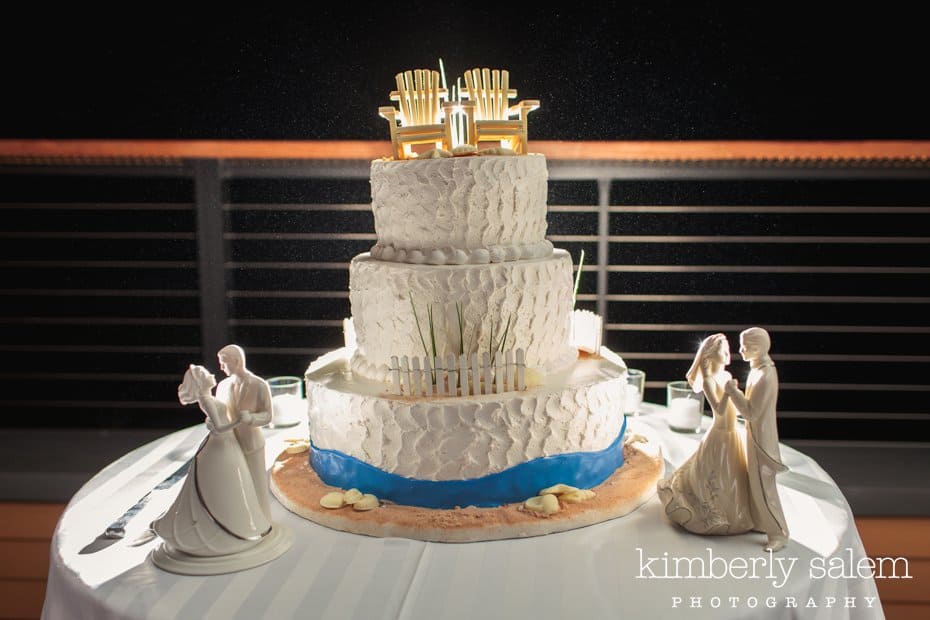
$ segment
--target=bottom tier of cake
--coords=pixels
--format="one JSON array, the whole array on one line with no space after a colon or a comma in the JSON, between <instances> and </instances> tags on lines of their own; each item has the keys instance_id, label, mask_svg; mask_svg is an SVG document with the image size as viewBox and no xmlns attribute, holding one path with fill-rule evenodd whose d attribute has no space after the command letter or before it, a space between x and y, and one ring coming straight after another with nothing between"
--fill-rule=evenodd
<instances>
[{"instance_id":1,"label":"bottom tier of cake","mask_svg":"<svg viewBox=\"0 0 930 620\"><path fill-rule=\"evenodd\" d=\"M463 506L494 506L523 501L545 487L560 483L580 488L592 488L610 477L624 463L622 440L626 423L622 411L626 368L621 358L604 348L599 355L584 357L562 372L544 377L539 384L519 392L450 397L413 398L390 394L388 385L352 374L347 350L339 349L313 362L306 374L311 449L309 458L312 468L327 485L345 489L354 487L395 503L433 508L451 508Z\"/></svg>"},{"instance_id":2,"label":"bottom tier of cake","mask_svg":"<svg viewBox=\"0 0 930 620\"><path fill-rule=\"evenodd\" d=\"M659 445L646 429L634 427L628 434L623 449L625 456L623 465L593 489L595 495L580 503L560 502L560 509L549 515L528 510L522 502L488 508L434 509L383 502L374 510L357 511L348 506L337 509L326 509L321 504L321 498L339 489L322 481L307 461L305 453L293 455L284 452L278 458L271 475L271 490L284 507L303 518L337 530L379 537L398 537L450 543L508 539L543 535L580 528L623 516L631 512L655 495L657 482L664 474L664 463Z\"/></svg>"}]
</instances>

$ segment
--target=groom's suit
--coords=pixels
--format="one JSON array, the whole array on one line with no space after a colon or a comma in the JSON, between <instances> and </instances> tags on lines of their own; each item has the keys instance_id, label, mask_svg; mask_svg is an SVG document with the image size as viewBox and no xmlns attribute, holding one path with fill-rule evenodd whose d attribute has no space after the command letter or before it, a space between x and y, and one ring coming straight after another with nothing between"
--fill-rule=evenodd
<instances>
[{"instance_id":1,"label":"groom's suit","mask_svg":"<svg viewBox=\"0 0 930 620\"><path fill-rule=\"evenodd\" d=\"M240 412L247 411L253 418L249 425L241 424L235 427L234 432L248 463L260 504L268 519L271 520L270 498L265 463L265 441L260 427L271 421L272 407L270 388L264 380L248 371L244 371L241 379L235 375L226 378L219 383L216 390L216 397L225 403L232 419L239 419Z\"/></svg>"},{"instance_id":2,"label":"groom's suit","mask_svg":"<svg viewBox=\"0 0 930 620\"><path fill-rule=\"evenodd\" d=\"M750 371L745 394L750 405L748 413L743 412L747 420L747 455L752 515L755 529L770 534L780 532L786 539L789 534L776 487L776 474L788 470L781 461L776 422L776 404L779 386L776 368L770 361Z\"/></svg>"}]
</instances>

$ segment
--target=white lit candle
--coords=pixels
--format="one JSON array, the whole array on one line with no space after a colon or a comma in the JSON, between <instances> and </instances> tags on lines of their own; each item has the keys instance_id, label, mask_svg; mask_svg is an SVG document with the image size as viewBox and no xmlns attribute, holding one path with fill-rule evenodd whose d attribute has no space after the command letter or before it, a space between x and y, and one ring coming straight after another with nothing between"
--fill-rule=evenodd
<instances>
[{"instance_id":1,"label":"white lit candle","mask_svg":"<svg viewBox=\"0 0 930 620\"><path fill-rule=\"evenodd\" d=\"M300 396L293 394L280 394L272 398L273 413L272 422L274 426L290 426L298 424L303 413L305 404L303 400Z\"/></svg>"},{"instance_id":2,"label":"white lit candle","mask_svg":"<svg viewBox=\"0 0 930 620\"><path fill-rule=\"evenodd\" d=\"M669 404L669 426L676 429L696 431L701 428L701 413L699 400L685 397L672 398Z\"/></svg>"},{"instance_id":3,"label":"white lit candle","mask_svg":"<svg viewBox=\"0 0 930 620\"><path fill-rule=\"evenodd\" d=\"M632 414L637 412L642 402L642 398L639 387L637 385L629 384L624 385L624 405L623 412L626 414Z\"/></svg>"}]
</instances>

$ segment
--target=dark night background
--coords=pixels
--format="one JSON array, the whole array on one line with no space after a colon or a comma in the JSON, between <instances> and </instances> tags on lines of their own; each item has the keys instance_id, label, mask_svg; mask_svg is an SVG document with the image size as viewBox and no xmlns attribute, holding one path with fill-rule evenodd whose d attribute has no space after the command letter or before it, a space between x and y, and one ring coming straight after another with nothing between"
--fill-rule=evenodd
<instances>
[{"instance_id":1,"label":"dark night background","mask_svg":"<svg viewBox=\"0 0 930 620\"><path fill-rule=\"evenodd\" d=\"M290 15L227 9L209 17L192 17L165 7L141 5L130 10L105 13L35 9L7 19L0 43L3 89L0 138L387 139L386 125L375 110L386 102L396 71L435 66L442 56L450 82L471 66L507 67L520 96L542 100L542 108L532 117L534 139L905 139L930 138L922 83L926 77L923 19L884 3L865 10L846 5L830 10L781 4L772 9L694 4L673 8L661 4L569 3L572 9L551 10L538 3L500 4L500 9L437 3L418 9L406 4L373 11L368 3L326 9L309 5Z\"/></svg>"},{"instance_id":2,"label":"dark night background","mask_svg":"<svg viewBox=\"0 0 930 620\"><path fill-rule=\"evenodd\" d=\"M777 4L777 10L744 6L578 3L553 11L539 3L419 7L397 4L373 12L368 3L305 7L292 14L227 9L205 18L167 6L138 5L104 13L36 7L5 18L0 38L0 138L311 140L389 140L388 124L376 114L403 69L433 67L443 58L450 82L473 66L508 68L520 97L542 100L530 123L530 140L930 139L926 92L925 21L886 2L869 10ZM41 416L3 416L7 425L182 427L197 417L175 404L176 377L200 344L197 268L128 268L135 261L197 261L191 179L25 174L0 176L0 203L8 203L0 230L0 262L8 260L0 321L0 343L18 354L6 356L6 378L28 374L29 385L44 385L44 372L67 378L69 407L49 406ZM370 247L370 240L256 239L248 235L302 232L371 234L371 211L299 211L286 205L365 204L371 199L368 180L232 178L225 186L228 261L248 265L226 270L229 300L230 337L241 345L282 349L249 358L262 376L302 373L314 350L340 346L341 326L283 327L281 321L339 322L348 304L299 296L306 291L347 291L346 269L267 269L262 262L345 262ZM797 360L783 367L785 381L919 386L893 402L900 417L876 426L873 418L889 406L883 391L851 392L838 404L832 391L796 390L780 401L791 411L853 413L813 420L805 412L781 423L785 438L904 439L926 433L925 363L902 358L926 355L925 304L831 304L819 304L610 302L613 322L744 324L750 311L754 321L793 325L813 321L892 327L863 341L839 332L817 335L779 333L781 351L843 356L867 352L889 358L878 365ZM889 218L876 211L835 220L819 214L749 214L713 219L709 214L625 213L611 216L612 235L717 234L925 237L930 186L924 179L875 181L853 175L839 180L614 180L610 205L752 205L893 206L904 210ZM713 296L737 290L755 294L925 296L926 244L914 240L863 253L861 244L802 245L786 254L785 245L698 243L667 246L646 242L610 244L613 265L826 265L877 268L879 275L788 272L759 278L742 272L612 273L610 287L635 296L694 290ZM636 362L654 384L646 400L663 401L660 384L685 372L688 360L650 359L648 354L692 352L701 334L627 330L612 332L618 352L646 352ZM549 205L592 205L599 200L595 181L550 183ZM554 213L549 231L591 236L598 228L595 214ZM62 305L57 290L146 289L182 294L146 297L81 295ZM94 404L104 392L114 401L146 404L132 415ZM577 257L585 243L589 257L598 253L594 236L587 241L558 243ZM175 210L108 208L141 202L175 205ZM58 202L81 206L57 211L16 206ZM267 300L254 294L268 289L293 295ZM597 288L593 271L582 280L582 292ZM128 370L147 376L145 381L116 379ZM145 326L119 323L125 317L143 317ZM141 238L107 240L113 230ZM83 372L100 379L89 383L74 378ZM60 346L76 347L69 353L46 354ZM915 272L890 273L897 266L918 268ZM50 290L20 296L19 289Z\"/></svg>"}]
</instances>

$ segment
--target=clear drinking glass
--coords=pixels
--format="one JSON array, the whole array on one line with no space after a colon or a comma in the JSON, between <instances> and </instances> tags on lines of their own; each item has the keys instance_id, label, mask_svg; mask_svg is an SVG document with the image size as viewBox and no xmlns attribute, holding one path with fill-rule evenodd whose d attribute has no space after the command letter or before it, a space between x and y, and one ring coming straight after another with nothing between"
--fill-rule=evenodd
<instances>
[{"instance_id":1,"label":"clear drinking glass","mask_svg":"<svg viewBox=\"0 0 930 620\"><path fill-rule=\"evenodd\" d=\"M627 368L627 382L624 387L623 412L626 415L639 415L640 411L640 406L643 400L645 381L645 372L641 370L632 368Z\"/></svg>"},{"instance_id":2,"label":"clear drinking glass","mask_svg":"<svg viewBox=\"0 0 930 620\"><path fill-rule=\"evenodd\" d=\"M281 376L267 379L272 395L272 418L270 426L277 428L298 425L306 407L302 394L302 380L295 376Z\"/></svg>"},{"instance_id":3,"label":"clear drinking glass","mask_svg":"<svg viewBox=\"0 0 930 620\"><path fill-rule=\"evenodd\" d=\"M701 432L703 410L705 398L703 392L695 393L687 381L674 381L667 384L668 425L673 431L689 433L697 433Z\"/></svg>"}]
</instances>

